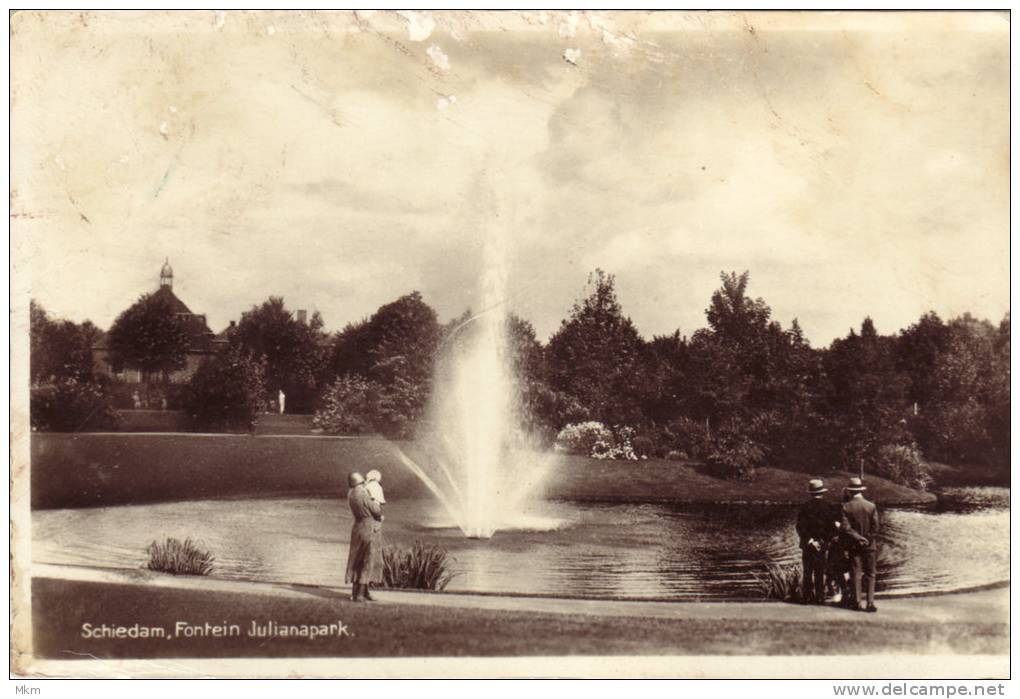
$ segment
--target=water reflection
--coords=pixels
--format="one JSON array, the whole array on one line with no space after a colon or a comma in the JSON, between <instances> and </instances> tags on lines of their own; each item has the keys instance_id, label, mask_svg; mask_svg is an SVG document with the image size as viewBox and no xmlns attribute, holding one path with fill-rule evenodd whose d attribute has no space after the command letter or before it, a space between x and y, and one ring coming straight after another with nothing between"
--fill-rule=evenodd
<instances>
[{"instance_id":1,"label":"water reflection","mask_svg":"<svg viewBox=\"0 0 1020 699\"><path fill-rule=\"evenodd\" d=\"M435 505L427 501L397 501L388 506L385 535L388 544L408 545L418 538L442 544L450 551L457 573L450 590L638 598L713 599L744 597L754 594L754 574L769 562L788 562L800 559L794 532L795 509L786 506L682 507L645 504L587 504L555 502L538 503L528 514L539 521L560 523L555 531L499 531L487 541L465 539L458 528L434 528ZM196 539L216 556L214 575L223 578L341 586L351 518L345 504L337 500L304 498L212 501L76 510L41 511L33 513L33 557L38 562L132 568L144 565L146 544L170 536ZM1009 579L1009 528L1008 489L981 488L951 493L938 508L884 510L879 575L879 590L914 592L954 589Z\"/></svg>"}]
</instances>

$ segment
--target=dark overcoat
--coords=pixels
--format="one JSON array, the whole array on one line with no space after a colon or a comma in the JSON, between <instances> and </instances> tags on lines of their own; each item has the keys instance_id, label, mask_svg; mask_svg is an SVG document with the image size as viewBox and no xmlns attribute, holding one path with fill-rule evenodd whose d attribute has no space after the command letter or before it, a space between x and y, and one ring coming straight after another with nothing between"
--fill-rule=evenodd
<instances>
[{"instance_id":1,"label":"dark overcoat","mask_svg":"<svg viewBox=\"0 0 1020 699\"><path fill-rule=\"evenodd\" d=\"M801 505L797 515L796 528L799 537L801 549L806 549L808 541L812 539L818 541L824 549L835 532L835 523L839 521L840 515L834 505L821 498L812 498Z\"/></svg>"},{"instance_id":2,"label":"dark overcoat","mask_svg":"<svg viewBox=\"0 0 1020 699\"><path fill-rule=\"evenodd\" d=\"M366 584L383 582L381 526L382 513L380 505L373 499L362 484L350 489L348 493L348 501L354 520L351 532L351 539L345 579L346 583Z\"/></svg>"}]
</instances>

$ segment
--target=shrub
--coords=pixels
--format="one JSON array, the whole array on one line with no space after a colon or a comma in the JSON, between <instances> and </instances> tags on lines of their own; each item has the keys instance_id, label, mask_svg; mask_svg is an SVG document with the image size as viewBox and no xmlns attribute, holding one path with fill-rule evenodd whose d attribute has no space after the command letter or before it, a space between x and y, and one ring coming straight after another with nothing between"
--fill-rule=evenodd
<instances>
[{"instance_id":1,"label":"shrub","mask_svg":"<svg viewBox=\"0 0 1020 699\"><path fill-rule=\"evenodd\" d=\"M373 381L357 375L346 375L338 378L327 388L322 397L320 409L313 416L313 425L327 433L336 434L361 434L374 431L379 418L379 407L381 387Z\"/></svg>"},{"instance_id":2,"label":"shrub","mask_svg":"<svg viewBox=\"0 0 1020 699\"><path fill-rule=\"evenodd\" d=\"M715 467L718 473L724 477L745 480L753 479L756 469L764 461L764 450L749 438L744 437L717 444L708 456L706 462Z\"/></svg>"},{"instance_id":3,"label":"shrub","mask_svg":"<svg viewBox=\"0 0 1020 699\"><path fill-rule=\"evenodd\" d=\"M685 417L680 417L660 428L658 439L658 448L661 454L671 458L667 455L672 452L679 452L686 458L704 459L711 450L711 435L708 427L704 421L696 420Z\"/></svg>"},{"instance_id":4,"label":"shrub","mask_svg":"<svg viewBox=\"0 0 1020 699\"><path fill-rule=\"evenodd\" d=\"M456 574L450 570L453 561L446 550L439 546L416 541L411 548L386 547L383 552L383 573L385 586L393 588L418 589L443 591Z\"/></svg>"},{"instance_id":5,"label":"shrub","mask_svg":"<svg viewBox=\"0 0 1020 699\"><path fill-rule=\"evenodd\" d=\"M558 450L573 454L589 456L597 459L628 460L638 460L639 456L635 452L632 443L635 431L632 427L618 426L612 431L600 422L589 421L581 423L570 424L563 428L557 436L555 445Z\"/></svg>"},{"instance_id":6,"label":"shrub","mask_svg":"<svg viewBox=\"0 0 1020 699\"><path fill-rule=\"evenodd\" d=\"M877 474L887 478L896 483L921 490L926 490L933 481L927 461L926 463L915 444L908 445L885 445L879 448L877 456L872 467Z\"/></svg>"},{"instance_id":7,"label":"shrub","mask_svg":"<svg viewBox=\"0 0 1020 699\"><path fill-rule=\"evenodd\" d=\"M183 393L182 402L184 410L196 425L209 428L240 427L254 429L259 414L266 409L265 361L254 358L236 347L232 347L212 360L203 361L191 378Z\"/></svg>"},{"instance_id":8,"label":"shrub","mask_svg":"<svg viewBox=\"0 0 1020 699\"><path fill-rule=\"evenodd\" d=\"M119 416L114 408L112 400L105 387L97 383L73 378L65 378L45 386L32 388L30 396L30 419L33 429L49 431L73 432L85 429L115 429L119 421Z\"/></svg>"},{"instance_id":9,"label":"shrub","mask_svg":"<svg viewBox=\"0 0 1020 699\"><path fill-rule=\"evenodd\" d=\"M800 565L796 563L778 564L770 563L761 572L753 573L758 593L764 598L782 601L799 602L801 597L802 569Z\"/></svg>"},{"instance_id":10,"label":"shrub","mask_svg":"<svg viewBox=\"0 0 1020 699\"><path fill-rule=\"evenodd\" d=\"M612 432L600 422L592 421L568 424L558 433L555 444L557 450L572 454L591 456L594 449L599 442L608 443L613 441Z\"/></svg>"},{"instance_id":11,"label":"shrub","mask_svg":"<svg viewBox=\"0 0 1020 699\"><path fill-rule=\"evenodd\" d=\"M646 458L652 455L654 450L654 444L651 438L644 435L640 435L631 440L632 442L634 453L640 458Z\"/></svg>"},{"instance_id":12,"label":"shrub","mask_svg":"<svg viewBox=\"0 0 1020 699\"><path fill-rule=\"evenodd\" d=\"M595 444L590 455L594 458L606 460L639 460L639 456L635 452L631 442L634 436L634 429L626 426L617 426L607 439L599 439Z\"/></svg>"},{"instance_id":13,"label":"shrub","mask_svg":"<svg viewBox=\"0 0 1020 699\"><path fill-rule=\"evenodd\" d=\"M429 383L425 381L417 382L398 375L382 386L379 397L375 427L377 431L390 438L408 439L413 436L417 425L423 419L430 390Z\"/></svg>"},{"instance_id":14,"label":"shrub","mask_svg":"<svg viewBox=\"0 0 1020 699\"><path fill-rule=\"evenodd\" d=\"M757 416L749 420L733 419L723 422L712 437L711 445L705 459L722 477L746 480L753 479L756 469L765 463L767 453L759 436L765 432L768 423L765 417Z\"/></svg>"},{"instance_id":15,"label":"shrub","mask_svg":"<svg viewBox=\"0 0 1020 699\"><path fill-rule=\"evenodd\" d=\"M150 570L178 575L208 575L212 572L214 559L211 554L196 547L190 538L186 539L182 542L174 538L169 538L163 543L154 541L146 548L149 558L146 567Z\"/></svg>"}]
</instances>

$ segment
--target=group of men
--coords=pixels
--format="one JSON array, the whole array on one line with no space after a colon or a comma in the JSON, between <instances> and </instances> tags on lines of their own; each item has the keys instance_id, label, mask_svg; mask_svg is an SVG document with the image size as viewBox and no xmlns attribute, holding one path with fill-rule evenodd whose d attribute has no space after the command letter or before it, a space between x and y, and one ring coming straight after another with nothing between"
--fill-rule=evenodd
<instances>
[{"instance_id":1,"label":"group of men","mask_svg":"<svg viewBox=\"0 0 1020 699\"><path fill-rule=\"evenodd\" d=\"M802 551L803 573L801 601L805 604L824 604L826 597L826 582L835 582L844 605L857 611L872 612L877 611L874 601L877 560L877 539L879 528L879 520L877 506L864 497L865 486L860 478L853 477L844 491L842 504L829 503L823 496L829 491L821 479L809 480L808 489L811 498L802 505L798 514L796 527Z\"/></svg>"}]
</instances>

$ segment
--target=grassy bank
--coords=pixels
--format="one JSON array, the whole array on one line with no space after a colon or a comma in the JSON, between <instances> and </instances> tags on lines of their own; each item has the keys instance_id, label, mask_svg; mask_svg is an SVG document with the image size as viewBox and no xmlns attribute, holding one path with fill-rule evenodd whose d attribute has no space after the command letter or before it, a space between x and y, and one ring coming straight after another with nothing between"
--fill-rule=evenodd
<instances>
[{"instance_id":1,"label":"grassy bank","mask_svg":"<svg viewBox=\"0 0 1020 699\"><path fill-rule=\"evenodd\" d=\"M34 508L84 507L180 500L291 495L341 495L345 492L347 471L377 469L383 472L388 499L427 497L429 492L395 457L397 447L414 456L414 445L375 438L355 438L174 434L32 434L31 502ZM769 468L761 469L753 483L718 478L705 466L695 463L659 460L635 462L601 461L583 457L564 456L557 458L544 497L579 501L704 503L737 502L795 503L803 500L807 478L817 475ZM868 477L869 495L881 505L925 503L935 497L874 477ZM850 473L823 473L833 491L845 485Z\"/></svg>"},{"instance_id":2,"label":"grassy bank","mask_svg":"<svg viewBox=\"0 0 1020 699\"><path fill-rule=\"evenodd\" d=\"M756 502L767 503L799 503L804 500L807 480L814 477L823 477L834 496L847 483L852 473L828 470L814 474L771 468L759 468L753 481L742 481L720 478L714 475L709 467L699 463L657 460L638 462L605 461L565 455L553 475L549 496L582 501L633 502L678 502L703 504ZM899 485L885 479L867 476L868 496L879 504L920 504L934 501L934 496Z\"/></svg>"},{"instance_id":3,"label":"grassy bank","mask_svg":"<svg viewBox=\"0 0 1020 699\"><path fill-rule=\"evenodd\" d=\"M308 596L290 597L38 578L32 581L33 623L36 655L47 658L320 657L580 655L822 654L839 655L886 653L1007 653L1009 638L1009 624L985 619L905 622L901 619L883 621L881 615L858 615L817 608L818 620L781 621L747 618L684 618L688 605L676 604L676 618L561 614L522 610L437 607L399 603L399 593L389 593L385 603L355 605L340 591L310 590ZM316 638L250 638L245 634L253 619L260 624L272 619L280 624L329 624L340 620L352 635ZM82 624L130 627L135 624L166 629L167 638L83 639ZM238 624L241 636L171 638L178 620L192 624Z\"/></svg>"},{"instance_id":4,"label":"grassy bank","mask_svg":"<svg viewBox=\"0 0 1020 699\"><path fill-rule=\"evenodd\" d=\"M936 487L959 486L996 486L1009 487L1011 479L1009 465L967 464L952 465L938 462L929 462L931 474L935 480Z\"/></svg>"}]
</instances>

